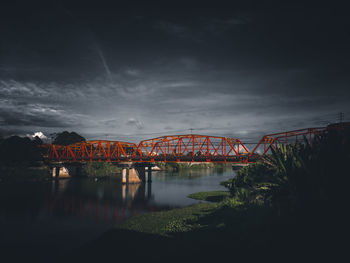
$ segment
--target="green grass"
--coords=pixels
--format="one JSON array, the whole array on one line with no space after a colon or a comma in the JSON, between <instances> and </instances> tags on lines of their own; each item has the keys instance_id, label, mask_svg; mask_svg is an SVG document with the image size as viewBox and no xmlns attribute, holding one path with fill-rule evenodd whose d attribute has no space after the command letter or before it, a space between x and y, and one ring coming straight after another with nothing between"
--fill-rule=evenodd
<instances>
[{"instance_id":1,"label":"green grass","mask_svg":"<svg viewBox=\"0 0 350 263\"><path fill-rule=\"evenodd\" d=\"M107 177L116 175L120 175L122 170L121 168L116 166L111 163L103 162L91 162L93 163L88 163L84 166L83 167L83 173L87 175L89 177L95 177L93 178L100 177Z\"/></svg>"},{"instance_id":2,"label":"green grass","mask_svg":"<svg viewBox=\"0 0 350 263\"><path fill-rule=\"evenodd\" d=\"M220 182L220 185L222 185L226 187L228 187L232 184L233 180L233 178Z\"/></svg>"},{"instance_id":3,"label":"green grass","mask_svg":"<svg viewBox=\"0 0 350 263\"><path fill-rule=\"evenodd\" d=\"M205 203L193 205L187 207L174 209L170 210L144 214L137 216L133 217L121 224L116 226L117 229L120 229L140 232L143 233L155 234L163 236L168 236L173 233L190 231L201 227L201 225L195 222L200 218L213 212L217 207L215 204Z\"/></svg>"},{"instance_id":4,"label":"green grass","mask_svg":"<svg viewBox=\"0 0 350 263\"><path fill-rule=\"evenodd\" d=\"M252 258L262 260L267 258L271 260L274 256L283 261L286 255L305 259L305 255L310 255L313 259L318 256L322 257L322 253L330 251L328 243L335 238L327 238L327 230L323 227L324 221L306 220L297 223L293 217L280 217L270 208L259 205L249 205L240 203L233 198L227 198L223 201L216 203L202 203L166 211L147 213L132 217L118 225L113 229L108 231L99 238L73 252L72 258L79 260L92 260L87 262L115 257L117 251L123 251L118 254L118 259L132 260L132 262L148 261L153 262L162 262L166 260L171 262L188 261L196 262L209 259L217 261L224 261L228 259L236 260L240 258L247 260Z\"/></svg>"},{"instance_id":5,"label":"green grass","mask_svg":"<svg viewBox=\"0 0 350 263\"><path fill-rule=\"evenodd\" d=\"M132 217L108 231L98 239L93 241L74 253L74 257L81 260L85 258L90 260L95 259L113 257L116 251L123 251L122 256L135 262L142 260L157 262L166 260L173 262L181 260L192 261L204 260L211 256L213 260L224 260L233 253L234 258L244 255L250 255L253 251L258 255L267 254L267 249L276 248L279 243L271 243L271 236L286 236L290 235L281 229L281 224L277 224L271 211L262 207L244 207L230 197L219 203L202 203L175 209L144 214ZM289 230L289 226L282 228Z\"/></svg>"},{"instance_id":6,"label":"green grass","mask_svg":"<svg viewBox=\"0 0 350 263\"><path fill-rule=\"evenodd\" d=\"M188 195L188 197L193 199L206 201L215 202L219 202L230 196L230 192L226 191L210 191L208 192L199 192Z\"/></svg>"}]
</instances>

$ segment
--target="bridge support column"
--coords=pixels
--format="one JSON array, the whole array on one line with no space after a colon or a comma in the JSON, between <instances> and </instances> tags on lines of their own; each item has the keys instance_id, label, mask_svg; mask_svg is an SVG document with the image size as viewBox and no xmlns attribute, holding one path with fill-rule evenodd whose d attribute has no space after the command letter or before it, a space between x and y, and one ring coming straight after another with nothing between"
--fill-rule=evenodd
<instances>
[{"instance_id":1,"label":"bridge support column","mask_svg":"<svg viewBox=\"0 0 350 263\"><path fill-rule=\"evenodd\" d=\"M122 183L126 184L131 183L140 183L141 181L139 174L136 168L124 168L122 171Z\"/></svg>"},{"instance_id":2,"label":"bridge support column","mask_svg":"<svg viewBox=\"0 0 350 263\"><path fill-rule=\"evenodd\" d=\"M58 179L59 175L59 169L61 168L57 167L53 167L52 170L52 178L57 179Z\"/></svg>"},{"instance_id":3,"label":"bridge support column","mask_svg":"<svg viewBox=\"0 0 350 263\"><path fill-rule=\"evenodd\" d=\"M140 176L139 178L139 174L136 168L130 168L129 171L129 183L140 183L141 181Z\"/></svg>"},{"instance_id":4,"label":"bridge support column","mask_svg":"<svg viewBox=\"0 0 350 263\"><path fill-rule=\"evenodd\" d=\"M122 171L122 183L124 184L128 184L129 182L129 168L123 168Z\"/></svg>"},{"instance_id":5,"label":"bridge support column","mask_svg":"<svg viewBox=\"0 0 350 263\"><path fill-rule=\"evenodd\" d=\"M65 178L70 178L71 176L68 169L66 167L54 166L52 169L52 176L54 179Z\"/></svg>"}]
</instances>

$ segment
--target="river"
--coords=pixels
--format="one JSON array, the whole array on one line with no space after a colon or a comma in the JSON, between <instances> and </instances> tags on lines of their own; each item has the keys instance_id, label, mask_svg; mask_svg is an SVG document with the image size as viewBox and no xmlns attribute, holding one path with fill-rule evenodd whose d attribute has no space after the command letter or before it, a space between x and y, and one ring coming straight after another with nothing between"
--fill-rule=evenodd
<instances>
[{"instance_id":1,"label":"river","mask_svg":"<svg viewBox=\"0 0 350 263\"><path fill-rule=\"evenodd\" d=\"M224 168L198 169L194 170L182 170L178 172L160 171L152 172L153 183L122 185L119 179L68 179L38 183L32 183L0 184L0 247L2 251L10 254L23 253L39 259L58 253L62 254L81 246L85 243L96 238L115 225L134 215L185 206L201 202L187 197L188 194L201 191L226 190L219 183L232 177L234 173L230 167Z\"/></svg>"}]
</instances>

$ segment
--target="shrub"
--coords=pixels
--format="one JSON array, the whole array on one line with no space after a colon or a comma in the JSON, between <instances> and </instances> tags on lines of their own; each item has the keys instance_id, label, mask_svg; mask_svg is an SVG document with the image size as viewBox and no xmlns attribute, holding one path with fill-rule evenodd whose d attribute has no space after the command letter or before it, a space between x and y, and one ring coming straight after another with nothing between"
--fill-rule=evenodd
<instances>
[{"instance_id":1,"label":"shrub","mask_svg":"<svg viewBox=\"0 0 350 263\"><path fill-rule=\"evenodd\" d=\"M348 152L350 144L349 130L345 129L342 131L329 131L319 136L315 136L312 141L305 139L304 144L282 145L277 149L272 149L272 154L264 156L261 161L243 168L238 173L236 177L232 179L232 183L230 186L230 192L236 199L246 203L262 203L273 207L280 213L288 213L297 210L301 210L306 211L312 207L319 204L331 203L337 193L338 188L345 182L345 167L350 160L350 156Z\"/></svg>"}]
</instances>

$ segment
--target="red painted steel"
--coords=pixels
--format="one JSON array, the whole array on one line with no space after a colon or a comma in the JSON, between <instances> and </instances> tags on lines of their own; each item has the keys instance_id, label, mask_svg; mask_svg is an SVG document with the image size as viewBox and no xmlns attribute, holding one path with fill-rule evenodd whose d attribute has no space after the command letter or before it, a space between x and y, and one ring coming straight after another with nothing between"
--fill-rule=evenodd
<instances>
[{"instance_id":1,"label":"red painted steel","mask_svg":"<svg viewBox=\"0 0 350 263\"><path fill-rule=\"evenodd\" d=\"M262 154L266 154L271 148L275 148L276 149L279 145L284 144L288 144L300 142L302 143L304 141L304 137L305 137L310 140L312 140L315 135L319 135L328 129L326 128L328 127L319 127L317 128L309 128L291 131L271 134L265 135L262 137L258 143L250 153L250 157L251 156L257 151L259 147L263 146L263 149L261 151Z\"/></svg>"},{"instance_id":2,"label":"red painted steel","mask_svg":"<svg viewBox=\"0 0 350 263\"><path fill-rule=\"evenodd\" d=\"M272 148L276 148L283 144L287 144L299 142L304 142L305 136L312 143L314 136L319 135L324 132L332 130L338 130L350 126L350 122L329 125L325 127L310 128L272 134L264 135L251 152L239 139L223 137L192 134L164 136L141 141L138 145L134 143L126 142L101 140L81 142L66 146L62 146L51 144L42 146L47 149L46 157L49 161L64 162L148 162L220 162L241 163L254 162L260 149L260 154L266 154Z\"/></svg>"},{"instance_id":3,"label":"red painted steel","mask_svg":"<svg viewBox=\"0 0 350 263\"><path fill-rule=\"evenodd\" d=\"M248 157L249 151L239 139L235 139L224 137L200 135L191 134L189 135L179 135L165 136L142 141L139 144L136 154L133 158L134 160L147 161L182 162L180 161L191 162L240 162Z\"/></svg>"},{"instance_id":4,"label":"red painted steel","mask_svg":"<svg viewBox=\"0 0 350 263\"><path fill-rule=\"evenodd\" d=\"M102 161L115 162L126 161L131 161L131 157L134 153L138 146L134 143L115 141L96 140L98 141L91 141L81 142L73 144L66 146L55 145L53 144L49 145L47 157L49 160L69 162L83 162Z\"/></svg>"}]
</instances>

